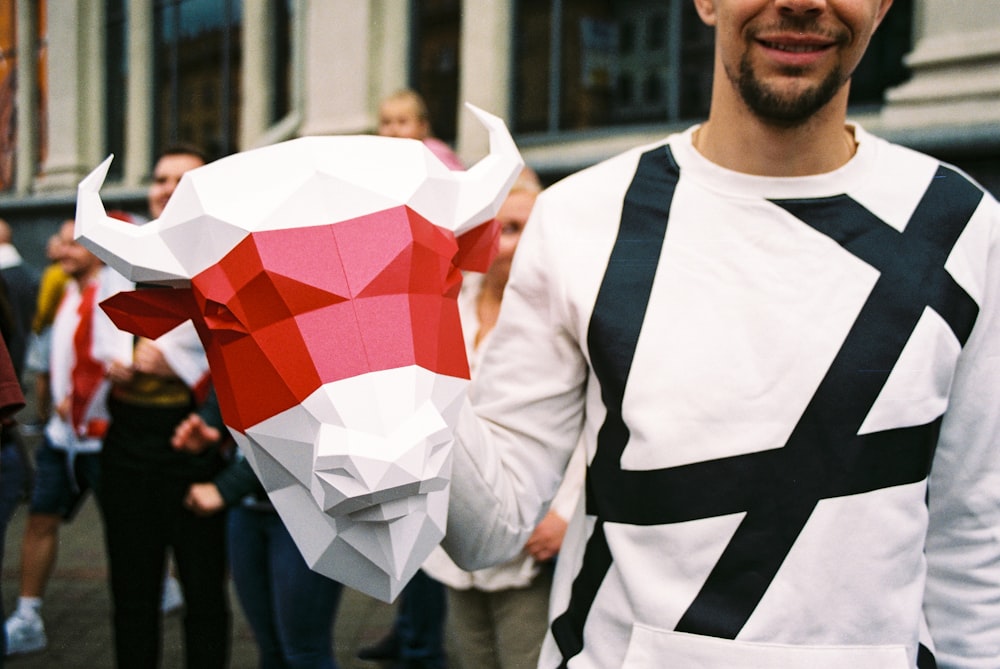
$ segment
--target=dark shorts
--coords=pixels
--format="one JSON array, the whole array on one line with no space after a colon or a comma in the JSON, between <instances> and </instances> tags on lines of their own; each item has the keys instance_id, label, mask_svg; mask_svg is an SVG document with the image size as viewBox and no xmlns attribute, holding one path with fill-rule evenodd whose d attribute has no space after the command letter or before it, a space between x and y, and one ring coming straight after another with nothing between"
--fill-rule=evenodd
<instances>
[{"instance_id":1,"label":"dark shorts","mask_svg":"<svg viewBox=\"0 0 1000 669\"><path fill-rule=\"evenodd\" d=\"M68 452L53 447L46 437L35 454L35 471L34 484L29 508L31 513L51 514L60 516L66 520L71 520L85 499L88 490L96 490L99 484L100 474L100 453L77 453L73 460L71 473Z\"/></svg>"}]
</instances>

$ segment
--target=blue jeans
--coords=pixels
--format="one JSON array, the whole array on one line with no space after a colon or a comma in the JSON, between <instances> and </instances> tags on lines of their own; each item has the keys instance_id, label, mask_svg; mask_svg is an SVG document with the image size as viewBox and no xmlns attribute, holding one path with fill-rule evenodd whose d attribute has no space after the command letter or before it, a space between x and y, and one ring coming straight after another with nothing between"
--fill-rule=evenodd
<instances>
[{"instance_id":1,"label":"blue jeans","mask_svg":"<svg viewBox=\"0 0 1000 669\"><path fill-rule=\"evenodd\" d=\"M10 519L23 497L27 480L27 464L24 460L14 440L8 440L6 432L10 428L4 428L4 436L0 452L0 571L2 571L6 530ZM3 659L6 649L6 637L0 630L0 667L3 667ZM0 593L0 621L5 620L2 604L2 593Z\"/></svg>"},{"instance_id":2,"label":"blue jeans","mask_svg":"<svg viewBox=\"0 0 1000 669\"><path fill-rule=\"evenodd\" d=\"M106 441L102 461L100 499L103 512L112 601L112 616L117 667L159 667L162 632L161 598L168 551L172 552L185 601L183 625L186 668L221 669L228 666L231 620L226 581L226 529L224 515L198 516L183 507L183 500L189 484L183 480L170 477L155 469L141 470L118 466L113 445Z\"/></svg>"},{"instance_id":3,"label":"blue jeans","mask_svg":"<svg viewBox=\"0 0 1000 669\"><path fill-rule=\"evenodd\" d=\"M88 490L99 492L101 476L100 464L101 458L100 453L78 453L71 460L67 451L54 447L45 436L42 443L35 453L35 478L29 508L30 513L35 513L59 515L67 522L73 518L85 500Z\"/></svg>"},{"instance_id":4,"label":"blue jeans","mask_svg":"<svg viewBox=\"0 0 1000 669\"><path fill-rule=\"evenodd\" d=\"M418 570L412 579L404 588L400 596L394 628L394 632L399 642L399 659L421 662L424 667L442 669L446 666L444 644L444 623L446 611L446 593L444 585L429 576L422 570Z\"/></svg>"},{"instance_id":5,"label":"blue jeans","mask_svg":"<svg viewBox=\"0 0 1000 669\"><path fill-rule=\"evenodd\" d=\"M261 669L335 669L337 665L333 651L333 626L342 591L342 584L310 570L276 512L236 506L229 510L228 540L233 582L240 602L258 644Z\"/></svg>"}]
</instances>

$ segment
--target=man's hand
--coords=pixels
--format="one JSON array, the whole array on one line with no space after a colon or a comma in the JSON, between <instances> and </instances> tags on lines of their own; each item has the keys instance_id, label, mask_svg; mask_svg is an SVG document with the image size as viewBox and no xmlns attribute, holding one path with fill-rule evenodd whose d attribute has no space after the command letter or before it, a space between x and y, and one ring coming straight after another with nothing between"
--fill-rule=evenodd
<instances>
[{"instance_id":1,"label":"man's hand","mask_svg":"<svg viewBox=\"0 0 1000 669\"><path fill-rule=\"evenodd\" d=\"M110 381L117 385L126 385L131 382L135 371L131 365L115 360L110 363L108 367L107 375Z\"/></svg>"},{"instance_id":2,"label":"man's hand","mask_svg":"<svg viewBox=\"0 0 1000 669\"><path fill-rule=\"evenodd\" d=\"M133 370L146 374L164 377L173 377L177 375L167 362L161 350L150 339L140 339L134 348L133 357Z\"/></svg>"},{"instance_id":3,"label":"man's hand","mask_svg":"<svg viewBox=\"0 0 1000 669\"><path fill-rule=\"evenodd\" d=\"M214 483L208 482L206 483L195 483L190 486L184 500L184 506L193 513L200 516L208 516L220 511L225 507L225 503L217 487Z\"/></svg>"},{"instance_id":4,"label":"man's hand","mask_svg":"<svg viewBox=\"0 0 1000 669\"><path fill-rule=\"evenodd\" d=\"M202 417L193 413L177 425L171 440L171 445L176 450L197 454L202 452L207 448L220 440L222 435L219 430L206 424Z\"/></svg>"},{"instance_id":5,"label":"man's hand","mask_svg":"<svg viewBox=\"0 0 1000 669\"><path fill-rule=\"evenodd\" d=\"M553 511L549 511L538 524L524 547L534 559L541 562L551 560L559 552L567 527L567 522Z\"/></svg>"},{"instance_id":6,"label":"man's hand","mask_svg":"<svg viewBox=\"0 0 1000 669\"><path fill-rule=\"evenodd\" d=\"M72 407L72 401L70 396L68 396L63 398L55 408L57 416L66 423L71 423L72 419L71 413Z\"/></svg>"}]
</instances>

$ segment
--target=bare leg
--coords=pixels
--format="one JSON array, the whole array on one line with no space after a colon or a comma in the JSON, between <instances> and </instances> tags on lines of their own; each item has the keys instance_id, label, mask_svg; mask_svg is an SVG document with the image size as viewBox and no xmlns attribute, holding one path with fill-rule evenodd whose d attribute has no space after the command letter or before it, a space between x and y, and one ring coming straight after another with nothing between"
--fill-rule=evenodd
<instances>
[{"instance_id":1,"label":"bare leg","mask_svg":"<svg viewBox=\"0 0 1000 669\"><path fill-rule=\"evenodd\" d=\"M54 514L31 513L28 518L21 548L21 583L20 596L42 598L56 561L58 546L58 530L61 523L61 517Z\"/></svg>"}]
</instances>

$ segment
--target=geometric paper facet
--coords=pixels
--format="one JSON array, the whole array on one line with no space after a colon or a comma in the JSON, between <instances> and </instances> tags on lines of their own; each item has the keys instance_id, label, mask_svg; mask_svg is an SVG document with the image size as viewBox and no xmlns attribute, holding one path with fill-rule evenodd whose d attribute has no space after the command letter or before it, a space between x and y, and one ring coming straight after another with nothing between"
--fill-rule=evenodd
<instances>
[{"instance_id":1,"label":"geometric paper facet","mask_svg":"<svg viewBox=\"0 0 1000 669\"><path fill-rule=\"evenodd\" d=\"M469 106L490 133L491 153L466 172L449 171L420 141L371 136L302 138L230 156L186 173L160 218L141 227L108 218L98 192L111 158L80 183L77 211L77 237L100 257L131 280L182 289L142 291L112 298L105 310L119 326L134 332L151 332L188 316L193 320L207 354L224 421L255 470L306 560L314 569L378 598L392 600L444 535L450 467L450 443L469 375L457 306L462 268L486 266L496 249L497 226L492 219L524 164L502 120Z\"/></svg>"}]
</instances>

